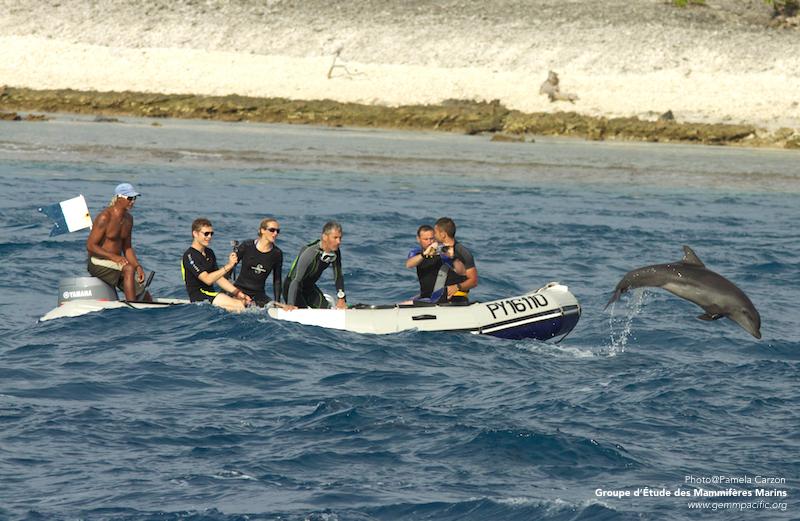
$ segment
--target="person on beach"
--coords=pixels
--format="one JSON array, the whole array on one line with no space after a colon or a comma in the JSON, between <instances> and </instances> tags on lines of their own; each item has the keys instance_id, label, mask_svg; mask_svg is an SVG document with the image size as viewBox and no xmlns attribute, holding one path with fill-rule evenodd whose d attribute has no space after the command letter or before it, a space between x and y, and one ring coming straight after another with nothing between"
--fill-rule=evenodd
<instances>
[{"instance_id":1,"label":"person on beach","mask_svg":"<svg viewBox=\"0 0 800 521\"><path fill-rule=\"evenodd\" d=\"M456 230L455 222L451 218L443 217L436 221L434 228L434 237L441 246L442 255L463 263L463 275L454 270L448 271L445 283L445 291L443 297L446 301L454 303L464 303L468 301L468 291L478 285L478 272L472 255L466 247L455 240Z\"/></svg>"},{"instance_id":2,"label":"person on beach","mask_svg":"<svg viewBox=\"0 0 800 521\"><path fill-rule=\"evenodd\" d=\"M253 301L249 296L235 286L225 277L237 264L238 258L235 252L231 252L227 262L222 268L218 268L215 254L209 246L214 233L212 224L207 218L197 218L192 223L192 231L193 241L182 257L181 273L191 302L209 301L215 306L231 311L240 312ZM222 289L231 295L216 291L213 286L217 282Z\"/></svg>"},{"instance_id":3,"label":"person on beach","mask_svg":"<svg viewBox=\"0 0 800 521\"><path fill-rule=\"evenodd\" d=\"M282 271L283 257L282 250L275 244L281 227L275 218L265 218L260 222L258 238L241 242L235 250L242 269L233 285L250 297L257 306L264 307L270 302L265 290L267 279L272 272L274 304L279 307L288 307L280 303L282 292Z\"/></svg>"},{"instance_id":4,"label":"person on beach","mask_svg":"<svg viewBox=\"0 0 800 521\"><path fill-rule=\"evenodd\" d=\"M92 228L86 243L88 255L87 269L90 274L123 291L127 301L134 301L141 297L146 301L152 301L152 297L144 288L144 271L137 257L132 243L133 218L130 212L133 208L136 200L140 195L129 182L117 185L109 206L99 213L93 222Z\"/></svg>"},{"instance_id":5,"label":"person on beach","mask_svg":"<svg viewBox=\"0 0 800 521\"><path fill-rule=\"evenodd\" d=\"M411 302L437 302L443 299L445 283L448 272L452 269L461 274L465 273L463 262L442 253L439 243L434 238L434 228L424 223L418 228L416 237L418 245L409 251L405 265L409 269L416 268L420 289L419 294L413 298Z\"/></svg>"},{"instance_id":6,"label":"person on beach","mask_svg":"<svg viewBox=\"0 0 800 521\"><path fill-rule=\"evenodd\" d=\"M333 265L335 286L337 290L337 299L335 305L337 309L347 309L346 296L344 288L344 279L342 271L340 246L342 239L342 226L335 221L329 221L324 225L321 238L303 247L292 264L284 285L285 299L286 304L300 308L310 308L325 309L330 307L326 298L316 284L321 275L329 266Z\"/></svg>"}]
</instances>

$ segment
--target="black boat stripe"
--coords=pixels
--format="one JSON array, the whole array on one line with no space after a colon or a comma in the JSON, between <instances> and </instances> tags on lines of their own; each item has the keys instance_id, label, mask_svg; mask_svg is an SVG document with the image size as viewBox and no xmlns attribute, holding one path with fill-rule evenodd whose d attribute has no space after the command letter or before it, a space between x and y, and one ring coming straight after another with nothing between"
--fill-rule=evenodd
<instances>
[{"instance_id":1,"label":"black boat stripe","mask_svg":"<svg viewBox=\"0 0 800 521\"><path fill-rule=\"evenodd\" d=\"M462 331L483 333L482 332L487 329L493 329L497 327L501 327L498 331L505 330L521 321L524 321L528 319L547 315L553 313L561 312L561 315L553 318L564 318L567 316L575 314L580 309L578 305L572 305L561 308L556 308L549 311L541 312L534 314L516 318L502 322L471 328L463 328L443 330L441 331ZM505 325L510 327L501 328ZM517 324L520 325L528 325L526 324Z\"/></svg>"},{"instance_id":2,"label":"black boat stripe","mask_svg":"<svg viewBox=\"0 0 800 521\"><path fill-rule=\"evenodd\" d=\"M560 316L564 316L562 310L557 308L546 311L524 316L520 317L516 317L512 319L500 322L484 325L481 329L486 329L504 326L504 325L508 325L542 316L550 315L554 313L560 313Z\"/></svg>"}]
</instances>

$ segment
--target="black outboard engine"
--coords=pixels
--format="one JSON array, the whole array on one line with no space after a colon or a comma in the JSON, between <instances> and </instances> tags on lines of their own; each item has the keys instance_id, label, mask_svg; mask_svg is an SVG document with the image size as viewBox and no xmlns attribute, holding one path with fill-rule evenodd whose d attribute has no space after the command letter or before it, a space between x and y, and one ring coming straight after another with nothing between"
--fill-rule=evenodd
<instances>
[{"instance_id":1,"label":"black outboard engine","mask_svg":"<svg viewBox=\"0 0 800 521\"><path fill-rule=\"evenodd\" d=\"M95 277L69 277L60 279L59 284L58 306L70 301L83 300L118 301L117 290L100 279Z\"/></svg>"}]
</instances>

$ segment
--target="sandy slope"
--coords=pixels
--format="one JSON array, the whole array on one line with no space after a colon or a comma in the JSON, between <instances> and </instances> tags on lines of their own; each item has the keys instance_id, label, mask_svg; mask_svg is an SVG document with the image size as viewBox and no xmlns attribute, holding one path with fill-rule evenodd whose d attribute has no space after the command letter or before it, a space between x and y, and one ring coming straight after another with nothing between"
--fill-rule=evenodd
<instances>
[{"instance_id":1,"label":"sandy slope","mask_svg":"<svg viewBox=\"0 0 800 521\"><path fill-rule=\"evenodd\" d=\"M654 115L671 109L680 120L719 122L749 122L772 128L781 126L800 127L800 31L767 29L770 11L760 0L707 0L708 7L677 9L662 0L500 0L492 2L360 0L340 3L320 0L288 1L206 1L72 1L0 0L0 60L0 84L38 88L62 88L289 97L297 99L331 98L336 100L386 104L431 103L450 98L499 99L509 107L527 111L570 109L593 115ZM577 104L549 103L537 90L551 68L561 75L563 90L580 95ZM336 51L339 58L331 80L327 76Z\"/></svg>"}]
</instances>

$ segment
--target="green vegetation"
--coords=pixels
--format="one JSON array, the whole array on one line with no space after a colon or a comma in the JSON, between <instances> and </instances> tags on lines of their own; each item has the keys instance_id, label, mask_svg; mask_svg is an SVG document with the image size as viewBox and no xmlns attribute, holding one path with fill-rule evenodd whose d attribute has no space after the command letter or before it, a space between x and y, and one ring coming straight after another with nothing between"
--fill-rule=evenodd
<instances>
[{"instance_id":1,"label":"green vegetation","mask_svg":"<svg viewBox=\"0 0 800 521\"><path fill-rule=\"evenodd\" d=\"M672 0L673 5L684 8L688 6L689 5L705 5L705 0Z\"/></svg>"}]
</instances>

